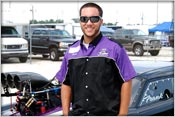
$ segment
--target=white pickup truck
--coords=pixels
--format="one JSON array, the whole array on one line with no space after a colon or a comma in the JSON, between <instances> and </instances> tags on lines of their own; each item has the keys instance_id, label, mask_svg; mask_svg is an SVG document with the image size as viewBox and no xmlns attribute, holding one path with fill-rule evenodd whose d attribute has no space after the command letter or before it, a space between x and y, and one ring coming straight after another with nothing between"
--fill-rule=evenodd
<instances>
[{"instance_id":1,"label":"white pickup truck","mask_svg":"<svg viewBox=\"0 0 175 117\"><path fill-rule=\"evenodd\" d=\"M13 57L17 57L21 63L25 63L27 60L29 52L28 49L28 42L20 36L15 27L13 26L1 26L1 58L3 59L7 59Z\"/></svg>"}]
</instances>

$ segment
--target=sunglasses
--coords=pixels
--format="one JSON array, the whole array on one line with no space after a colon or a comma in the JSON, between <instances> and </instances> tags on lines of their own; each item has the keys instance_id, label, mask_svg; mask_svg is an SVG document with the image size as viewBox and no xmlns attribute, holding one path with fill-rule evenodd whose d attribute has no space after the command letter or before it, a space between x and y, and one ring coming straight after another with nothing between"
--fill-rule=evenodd
<instances>
[{"instance_id":1,"label":"sunglasses","mask_svg":"<svg viewBox=\"0 0 175 117\"><path fill-rule=\"evenodd\" d=\"M92 23L96 23L100 21L99 20L102 18L99 16L93 16L89 17L85 16L81 16L80 19L81 22L86 23L90 20Z\"/></svg>"}]
</instances>

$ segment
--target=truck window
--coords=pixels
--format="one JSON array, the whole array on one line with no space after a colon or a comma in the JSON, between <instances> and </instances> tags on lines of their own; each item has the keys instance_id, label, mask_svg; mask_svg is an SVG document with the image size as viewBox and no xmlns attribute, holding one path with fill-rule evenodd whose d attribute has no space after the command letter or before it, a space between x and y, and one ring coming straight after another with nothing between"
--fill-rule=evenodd
<instances>
[{"instance_id":1,"label":"truck window","mask_svg":"<svg viewBox=\"0 0 175 117\"><path fill-rule=\"evenodd\" d=\"M19 37L19 35L15 28L13 27L2 27L1 30L2 28L1 33L2 37L7 36L11 37L11 36L15 37L13 36L18 37Z\"/></svg>"},{"instance_id":2,"label":"truck window","mask_svg":"<svg viewBox=\"0 0 175 117\"><path fill-rule=\"evenodd\" d=\"M51 35L47 34L47 31L43 30L41 32L42 37L43 36L49 36Z\"/></svg>"},{"instance_id":3,"label":"truck window","mask_svg":"<svg viewBox=\"0 0 175 117\"><path fill-rule=\"evenodd\" d=\"M40 30L37 30L33 32L33 36L39 36L40 34Z\"/></svg>"}]
</instances>

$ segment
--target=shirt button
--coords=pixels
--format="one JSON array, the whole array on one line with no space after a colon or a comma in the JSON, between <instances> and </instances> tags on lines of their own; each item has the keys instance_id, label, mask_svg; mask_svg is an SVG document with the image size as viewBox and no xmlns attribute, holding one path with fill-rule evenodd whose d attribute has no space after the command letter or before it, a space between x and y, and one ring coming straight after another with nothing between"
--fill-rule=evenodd
<instances>
[{"instance_id":1,"label":"shirt button","mask_svg":"<svg viewBox=\"0 0 175 117\"><path fill-rule=\"evenodd\" d=\"M86 61L89 61L89 59L86 59Z\"/></svg>"},{"instance_id":2,"label":"shirt button","mask_svg":"<svg viewBox=\"0 0 175 117\"><path fill-rule=\"evenodd\" d=\"M89 111L86 113L89 114Z\"/></svg>"},{"instance_id":3,"label":"shirt button","mask_svg":"<svg viewBox=\"0 0 175 117\"><path fill-rule=\"evenodd\" d=\"M89 100L87 97L86 101L88 102Z\"/></svg>"},{"instance_id":4,"label":"shirt button","mask_svg":"<svg viewBox=\"0 0 175 117\"><path fill-rule=\"evenodd\" d=\"M85 87L88 88L87 84Z\"/></svg>"},{"instance_id":5,"label":"shirt button","mask_svg":"<svg viewBox=\"0 0 175 117\"><path fill-rule=\"evenodd\" d=\"M88 72L84 73L87 75L88 75Z\"/></svg>"}]
</instances>

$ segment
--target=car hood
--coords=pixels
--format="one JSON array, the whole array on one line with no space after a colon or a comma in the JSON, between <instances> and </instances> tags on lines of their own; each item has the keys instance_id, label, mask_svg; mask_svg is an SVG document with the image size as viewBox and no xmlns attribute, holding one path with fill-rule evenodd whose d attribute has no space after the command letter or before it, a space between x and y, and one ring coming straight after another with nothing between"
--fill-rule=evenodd
<instances>
[{"instance_id":1,"label":"car hood","mask_svg":"<svg viewBox=\"0 0 175 117\"><path fill-rule=\"evenodd\" d=\"M2 41L1 41L3 45L12 45L15 44L13 45L20 44L27 44L27 41L25 39L17 37L5 37L7 38L2 38Z\"/></svg>"}]
</instances>

